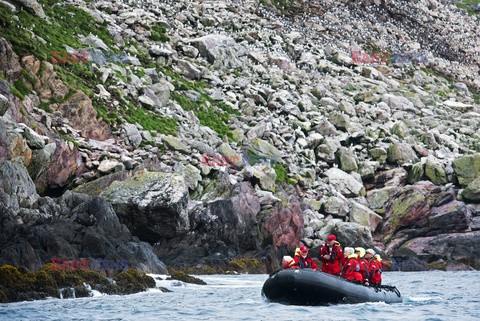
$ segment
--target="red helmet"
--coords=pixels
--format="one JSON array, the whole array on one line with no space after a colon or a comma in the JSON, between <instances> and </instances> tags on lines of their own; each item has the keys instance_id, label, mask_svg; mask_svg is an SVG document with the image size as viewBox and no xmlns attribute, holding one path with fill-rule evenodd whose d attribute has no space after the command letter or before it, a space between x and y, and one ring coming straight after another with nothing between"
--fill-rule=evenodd
<instances>
[{"instance_id":1,"label":"red helmet","mask_svg":"<svg viewBox=\"0 0 480 321\"><path fill-rule=\"evenodd\" d=\"M308 247L306 246L301 246L300 248L300 252L307 253L308 251Z\"/></svg>"},{"instance_id":2,"label":"red helmet","mask_svg":"<svg viewBox=\"0 0 480 321\"><path fill-rule=\"evenodd\" d=\"M331 234L329 236L328 234L328 238L327 236L328 240L332 240L336 241L336 239L335 235Z\"/></svg>"}]
</instances>

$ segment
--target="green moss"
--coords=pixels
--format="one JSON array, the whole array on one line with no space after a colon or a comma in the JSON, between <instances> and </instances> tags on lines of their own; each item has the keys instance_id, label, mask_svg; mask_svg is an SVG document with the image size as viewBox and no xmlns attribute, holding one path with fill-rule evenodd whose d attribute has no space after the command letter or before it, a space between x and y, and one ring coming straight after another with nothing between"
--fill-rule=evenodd
<instances>
[{"instance_id":1,"label":"green moss","mask_svg":"<svg viewBox=\"0 0 480 321\"><path fill-rule=\"evenodd\" d=\"M197 267L189 267L178 270L181 271L187 274L202 275L208 275L217 274L220 272L214 268L213 267L208 265L203 265L205 266ZM169 268L169 270L172 270L172 268Z\"/></svg>"},{"instance_id":2,"label":"green moss","mask_svg":"<svg viewBox=\"0 0 480 321\"><path fill-rule=\"evenodd\" d=\"M131 293L142 292L149 288L154 288L156 283L154 279L144 273L140 273L135 269L131 268L118 274L114 279L119 287L122 293L126 293L127 294Z\"/></svg>"},{"instance_id":3,"label":"green moss","mask_svg":"<svg viewBox=\"0 0 480 321\"><path fill-rule=\"evenodd\" d=\"M257 259L253 258L243 258L239 259L236 259L232 261L227 264L227 269L235 271L239 273L243 273L260 274L266 273L266 265L261 261Z\"/></svg>"},{"instance_id":4,"label":"green moss","mask_svg":"<svg viewBox=\"0 0 480 321\"><path fill-rule=\"evenodd\" d=\"M25 96L29 94L30 92L30 90L21 79L18 79L18 80L14 82L14 86L22 96Z\"/></svg>"},{"instance_id":5,"label":"green moss","mask_svg":"<svg viewBox=\"0 0 480 321\"><path fill-rule=\"evenodd\" d=\"M9 84L10 89L13 94L17 97L22 100L24 100L25 96L17 89L13 86Z\"/></svg>"},{"instance_id":6,"label":"green moss","mask_svg":"<svg viewBox=\"0 0 480 321\"><path fill-rule=\"evenodd\" d=\"M59 133L58 134L64 141L68 142L72 142L75 147L79 147L79 143L74 140L71 138L63 134Z\"/></svg>"},{"instance_id":7,"label":"green moss","mask_svg":"<svg viewBox=\"0 0 480 321\"><path fill-rule=\"evenodd\" d=\"M166 69L161 71L172 79L172 83L175 87L176 91L172 93L172 99L176 101L184 110L193 111L199 120L201 125L206 126L218 133L218 135L222 137L226 135L229 139L233 140L233 135L227 124L230 122L230 115L235 115L240 116L239 112L226 104L222 102L215 101L206 94L203 89L208 86L202 81L188 81L177 74L168 69ZM192 100L180 92L182 91L192 90L197 92L201 95L197 102Z\"/></svg>"},{"instance_id":8,"label":"green moss","mask_svg":"<svg viewBox=\"0 0 480 321\"><path fill-rule=\"evenodd\" d=\"M279 163L273 167L276 173L276 178L275 182L277 183L282 182L287 182L288 177L287 176L287 169L286 169L284 164Z\"/></svg>"},{"instance_id":9,"label":"green moss","mask_svg":"<svg viewBox=\"0 0 480 321\"><path fill-rule=\"evenodd\" d=\"M155 25L151 27L151 39L154 41L166 42L170 41L170 39L166 34L165 36L166 31L165 27L162 26L158 24L155 24Z\"/></svg>"},{"instance_id":10,"label":"green moss","mask_svg":"<svg viewBox=\"0 0 480 321\"><path fill-rule=\"evenodd\" d=\"M30 75L27 70L23 69L22 70L22 74L25 79L29 82L32 88L34 88L37 82L37 80Z\"/></svg>"},{"instance_id":11,"label":"green moss","mask_svg":"<svg viewBox=\"0 0 480 321\"><path fill-rule=\"evenodd\" d=\"M178 271L173 269L170 269L170 275L171 279L178 280L183 281L181 282L196 284L203 285L207 285L205 284L207 283L200 279L189 275L182 271Z\"/></svg>"},{"instance_id":12,"label":"green moss","mask_svg":"<svg viewBox=\"0 0 480 321\"><path fill-rule=\"evenodd\" d=\"M47 23L42 19L24 10L14 13L7 10L0 10L0 34L12 44L14 51L18 54L32 54L41 60L48 60L51 56L51 51L59 51L64 49L66 45L76 48L81 47L78 36L80 34L87 36L91 33L102 39L107 46L112 48L114 44L112 39L106 27L99 24L86 12L79 8L71 5L58 5L62 1L54 0L40 0L39 3L42 4L45 14L51 18L54 23ZM32 30L37 37L33 37L28 30ZM20 21L13 20L13 15L17 16ZM42 42L39 38L43 39L46 43Z\"/></svg>"},{"instance_id":13,"label":"green moss","mask_svg":"<svg viewBox=\"0 0 480 321\"><path fill-rule=\"evenodd\" d=\"M472 9L473 6L473 8L477 7L480 2L480 0L462 0L458 2L457 1L456 5L458 8L466 10L469 15L478 15L479 13L479 12Z\"/></svg>"},{"instance_id":14,"label":"green moss","mask_svg":"<svg viewBox=\"0 0 480 321\"><path fill-rule=\"evenodd\" d=\"M121 111L128 122L133 124L137 123L141 125L144 129L149 131L154 130L164 134L171 135L176 135L178 130L178 124L177 120L163 116L157 115L149 111L142 107L135 107L132 103L127 103Z\"/></svg>"}]
</instances>

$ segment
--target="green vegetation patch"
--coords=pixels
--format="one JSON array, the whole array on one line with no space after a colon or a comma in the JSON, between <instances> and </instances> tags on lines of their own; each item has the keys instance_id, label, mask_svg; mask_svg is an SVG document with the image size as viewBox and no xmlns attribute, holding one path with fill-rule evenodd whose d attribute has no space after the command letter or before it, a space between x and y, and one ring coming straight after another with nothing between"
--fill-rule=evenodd
<instances>
[{"instance_id":1,"label":"green vegetation patch","mask_svg":"<svg viewBox=\"0 0 480 321\"><path fill-rule=\"evenodd\" d=\"M159 24L156 24L151 27L151 39L155 41L166 42L170 41L170 38L165 34L166 32L166 28L163 26Z\"/></svg>"},{"instance_id":2,"label":"green vegetation patch","mask_svg":"<svg viewBox=\"0 0 480 321\"><path fill-rule=\"evenodd\" d=\"M302 1L294 0L260 0L261 4L268 8L274 8L283 14L292 17L296 15L305 14L309 14L311 10L307 4Z\"/></svg>"},{"instance_id":3,"label":"green vegetation patch","mask_svg":"<svg viewBox=\"0 0 480 321\"><path fill-rule=\"evenodd\" d=\"M457 1L456 6L459 8L467 10L468 14L471 15L479 15L480 13L479 11L476 11L472 9L472 5L475 9L480 3L480 0L462 0L458 2Z\"/></svg>"},{"instance_id":4,"label":"green vegetation patch","mask_svg":"<svg viewBox=\"0 0 480 321\"><path fill-rule=\"evenodd\" d=\"M226 136L231 140L233 140L233 134L227 125L230 121L230 115L235 115L240 116L239 112L226 104L222 102L216 101L208 96L203 89L208 86L202 81L196 81L190 82L170 70L162 70L163 73L171 78L176 90L172 94L171 98L177 102L185 111L193 111L199 120L201 125L209 127L216 132L221 137ZM189 91L189 90L197 92L199 96L198 100L191 100L183 91Z\"/></svg>"}]
</instances>

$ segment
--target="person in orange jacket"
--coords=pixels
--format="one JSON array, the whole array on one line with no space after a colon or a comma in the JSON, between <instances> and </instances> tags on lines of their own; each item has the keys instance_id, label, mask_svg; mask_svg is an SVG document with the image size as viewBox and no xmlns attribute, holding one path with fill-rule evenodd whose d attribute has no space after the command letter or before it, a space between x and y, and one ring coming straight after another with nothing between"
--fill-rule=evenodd
<instances>
[{"instance_id":1,"label":"person in orange jacket","mask_svg":"<svg viewBox=\"0 0 480 321\"><path fill-rule=\"evenodd\" d=\"M294 259L294 263L289 266L292 268L301 268L299 269L306 268L310 268L315 270L319 270L315 262L311 257L309 254L309 249L305 246L301 246L297 255L295 255Z\"/></svg>"},{"instance_id":2,"label":"person in orange jacket","mask_svg":"<svg viewBox=\"0 0 480 321\"><path fill-rule=\"evenodd\" d=\"M360 272L360 265L357 258L357 254L355 254L354 249L350 247L346 247L344 250L344 254L345 260L343 264L343 268L342 270L341 277L351 281L358 282L358 283L362 282L362 276Z\"/></svg>"},{"instance_id":3,"label":"person in orange jacket","mask_svg":"<svg viewBox=\"0 0 480 321\"><path fill-rule=\"evenodd\" d=\"M327 236L327 240L323 247L320 249L318 258L322 265L321 270L326 273L334 275L340 275L341 270L340 266L343 259L343 253L339 242L336 241L336 236L332 234Z\"/></svg>"},{"instance_id":4,"label":"person in orange jacket","mask_svg":"<svg viewBox=\"0 0 480 321\"><path fill-rule=\"evenodd\" d=\"M374 254L374 259L371 264L370 277L370 284L380 286L382 281L382 273L383 265L381 262L382 260L379 254Z\"/></svg>"}]
</instances>

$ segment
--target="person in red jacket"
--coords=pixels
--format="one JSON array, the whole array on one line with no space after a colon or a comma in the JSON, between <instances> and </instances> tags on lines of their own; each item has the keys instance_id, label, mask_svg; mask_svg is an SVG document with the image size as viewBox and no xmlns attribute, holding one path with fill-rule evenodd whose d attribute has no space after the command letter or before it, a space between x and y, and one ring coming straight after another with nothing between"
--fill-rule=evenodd
<instances>
[{"instance_id":1,"label":"person in red jacket","mask_svg":"<svg viewBox=\"0 0 480 321\"><path fill-rule=\"evenodd\" d=\"M341 263L343 260L343 253L340 244L336 240L335 234L329 234L326 242L319 252L319 259L322 264L321 268L323 272L334 275L340 275L341 270L340 267Z\"/></svg>"},{"instance_id":2,"label":"person in red jacket","mask_svg":"<svg viewBox=\"0 0 480 321\"><path fill-rule=\"evenodd\" d=\"M356 249L355 247L355 254L357 255L357 259L360 266L360 272L362 276L362 283L368 285L369 285L368 281L369 277L369 263L367 259L365 257L365 253L366 253L365 249L361 247L357 247Z\"/></svg>"},{"instance_id":3,"label":"person in red jacket","mask_svg":"<svg viewBox=\"0 0 480 321\"><path fill-rule=\"evenodd\" d=\"M309 249L305 246L301 246L300 249L299 254L301 255L295 255L294 259L294 263L289 267L294 268L301 268L299 269L306 268L310 268L315 270L319 270L315 262L311 257L309 254Z\"/></svg>"},{"instance_id":4,"label":"person in red jacket","mask_svg":"<svg viewBox=\"0 0 480 321\"><path fill-rule=\"evenodd\" d=\"M342 270L341 277L351 281L358 282L358 283L362 282L362 276L360 272L360 267L359 263L357 259L357 254L354 253L354 249L350 247L346 247L344 250L344 254L345 260L343 264L343 268Z\"/></svg>"},{"instance_id":5,"label":"person in red jacket","mask_svg":"<svg viewBox=\"0 0 480 321\"><path fill-rule=\"evenodd\" d=\"M374 259L371 264L371 268L370 273L371 273L370 278L370 284L380 286L382 281L382 272L383 266L381 262L382 260L380 256L381 255L375 254Z\"/></svg>"}]
</instances>

